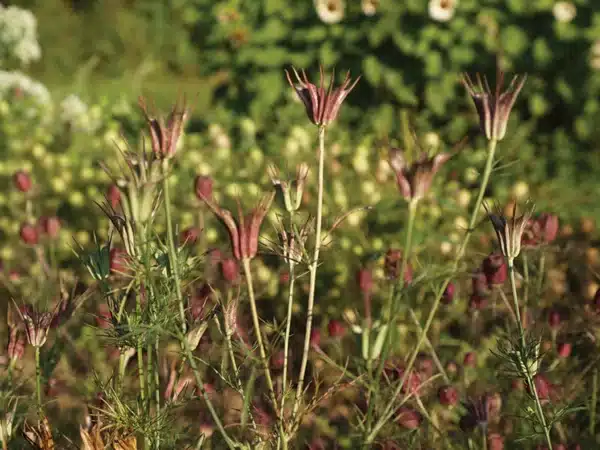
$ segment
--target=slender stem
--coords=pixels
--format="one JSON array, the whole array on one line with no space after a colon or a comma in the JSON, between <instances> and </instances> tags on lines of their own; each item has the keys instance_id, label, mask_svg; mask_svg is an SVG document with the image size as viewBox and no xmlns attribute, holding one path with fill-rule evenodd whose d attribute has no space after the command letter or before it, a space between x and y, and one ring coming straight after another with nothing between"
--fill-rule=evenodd
<instances>
[{"instance_id":1,"label":"slender stem","mask_svg":"<svg viewBox=\"0 0 600 450\"><path fill-rule=\"evenodd\" d=\"M263 370L269 391L270 399L273 405L274 410L277 410L277 403L275 393L274 386L269 368L269 364L264 346L257 308L253 285L253 281L250 266L250 259L245 257L242 261L243 267L247 283L247 286L251 309L251 313L259 351L259 353Z\"/></svg>"},{"instance_id":2,"label":"slender stem","mask_svg":"<svg viewBox=\"0 0 600 450\"><path fill-rule=\"evenodd\" d=\"M285 398L285 394L287 387L288 360L289 358L289 343L291 331L291 324L293 308L294 289L295 281L295 264L291 257L289 259L289 274L290 278L288 292L288 300L287 311L286 326L284 340L284 363L282 379L282 392L280 408L281 413L280 414L282 418L284 414Z\"/></svg>"},{"instance_id":3,"label":"slender stem","mask_svg":"<svg viewBox=\"0 0 600 450\"><path fill-rule=\"evenodd\" d=\"M547 424L543 410L535 384L533 377L530 372L528 361L527 361L525 357L522 366L526 380L533 394L535 402L537 415L543 428L546 441L548 448L552 448L552 444L550 434L550 429ZM518 323L518 327L521 346L521 354L525 353L526 346L525 335L519 311L519 305L516 285L514 265L514 261L511 259L508 260L508 268L515 310L517 315Z\"/></svg>"},{"instance_id":4,"label":"slender stem","mask_svg":"<svg viewBox=\"0 0 600 450\"><path fill-rule=\"evenodd\" d=\"M432 324L446 288L452 279L457 270L466 250L469 241L474 229L487 187L493 167L494 158L497 142L491 139L488 144L488 154L479 192L470 218L469 227L464 236L460 247L455 257L451 276L444 281L437 293L424 326L423 331L409 360L402 379L384 410L384 412L370 433L367 437L365 444L371 445L381 429L387 422L393 414L395 400L399 394L416 360L419 351Z\"/></svg>"},{"instance_id":5,"label":"slender stem","mask_svg":"<svg viewBox=\"0 0 600 450\"><path fill-rule=\"evenodd\" d=\"M42 404L41 381L41 375L40 352L40 347L35 345L35 357L36 379L36 399L39 413L43 412L42 411Z\"/></svg>"},{"instance_id":6,"label":"slender stem","mask_svg":"<svg viewBox=\"0 0 600 450\"><path fill-rule=\"evenodd\" d=\"M481 428L482 438L482 448L483 450L487 450L488 447L487 442L487 437L486 428L484 427Z\"/></svg>"},{"instance_id":7,"label":"slender stem","mask_svg":"<svg viewBox=\"0 0 600 450\"><path fill-rule=\"evenodd\" d=\"M155 357L156 361L154 365L154 386L155 392L156 414L157 418L160 414L161 407L160 398L160 386L159 363L159 338L160 337L156 336L154 346ZM156 449L160 449L160 432L157 431L157 434L155 443Z\"/></svg>"},{"instance_id":8,"label":"slender stem","mask_svg":"<svg viewBox=\"0 0 600 450\"><path fill-rule=\"evenodd\" d=\"M320 126L318 134L319 141L318 168L318 190L314 254L309 268L310 276L310 281L305 332L302 359L299 373L298 382L294 404L292 412L292 423L298 412L304 388L304 380L308 362L312 324L318 264L321 244L322 221L324 185L324 165L325 143L325 136L326 126Z\"/></svg>"},{"instance_id":9,"label":"slender stem","mask_svg":"<svg viewBox=\"0 0 600 450\"><path fill-rule=\"evenodd\" d=\"M429 348L432 358L438 370L441 374L443 378L445 383L449 384L450 380L441 362L433 345L430 340L426 336L425 343ZM412 308L411 307L410 312L411 316L419 332L422 333L422 328L419 321Z\"/></svg>"},{"instance_id":10,"label":"slender stem","mask_svg":"<svg viewBox=\"0 0 600 450\"><path fill-rule=\"evenodd\" d=\"M174 279L177 301L178 301L181 324L183 332L184 334L186 331L185 308L184 301L181 289L181 285L179 271L179 263L177 258L177 254L174 241L172 220L170 202L170 190L168 180L168 160L163 160L163 181L164 201L167 230L167 240L170 266Z\"/></svg>"},{"instance_id":11,"label":"slender stem","mask_svg":"<svg viewBox=\"0 0 600 450\"><path fill-rule=\"evenodd\" d=\"M535 292L539 295L541 294L544 286L545 274L545 265L546 257L544 252L543 249L540 258L538 273L538 283L537 292Z\"/></svg>"},{"instance_id":12,"label":"slender stem","mask_svg":"<svg viewBox=\"0 0 600 450\"><path fill-rule=\"evenodd\" d=\"M195 360L187 342L187 340L184 334L182 334L179 339L193 373L197 386L201 393L205 401L215 425L225 441L229 449L233 450L236 448L235 444L226 431L219 417L209 396L204 387L204 383L199 371Z\"/></svg>"},{"instance_id":13,"label":"slender stem","mask_svg":"<svg viewBox=\"0 0 600 450\"><path fill-rule=\"evenodd\" d=\"M590 410L589 427L590 435L593 436L595 435L596 415L597 402L598 390L598 369L594 369L592 380L592 392Z\"/></svg>"}]
</instances>

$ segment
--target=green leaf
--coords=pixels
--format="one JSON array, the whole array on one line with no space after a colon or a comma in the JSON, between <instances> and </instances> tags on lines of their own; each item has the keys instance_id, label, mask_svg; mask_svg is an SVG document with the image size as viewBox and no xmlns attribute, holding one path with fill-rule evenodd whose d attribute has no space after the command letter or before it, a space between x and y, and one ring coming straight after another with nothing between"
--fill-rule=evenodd
<instances>
[{"instance_id":1,"label":"green leaf","mask_svg":"<svg viewBox=\"0 0 600 450\"><path fill-rule=\"evenodd\" d=\"M380 84L382 73L380 64L377 58L371 55L363 60L362 68L365 79L371 84L375 86Z\"/></svg>"}]
</instances>

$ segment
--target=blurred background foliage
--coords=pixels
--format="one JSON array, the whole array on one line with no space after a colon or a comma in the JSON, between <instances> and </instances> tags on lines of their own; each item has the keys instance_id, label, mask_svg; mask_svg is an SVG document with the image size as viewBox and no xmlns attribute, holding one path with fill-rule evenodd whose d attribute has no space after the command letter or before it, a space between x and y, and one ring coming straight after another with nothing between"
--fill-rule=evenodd
<instances>
[{"instance_id":1,"label":"blurred background foliage","mask_svg":"<svg viewBox=\"0 0 600 450\"><path fill-rule=\"evenodd\" d=\"M284 69L305 67L314 81L321 63L327 72L348 70L362 79L345 104L339 121L329 134L330 217L350 207L380 203L366 221L356 221L360 237L345 235L346 247L360 254L367 248L379 249L398 240L400 200L385 161L387 139L409 148L414 147L411 130L415 131L424 150L450 149L467 135L467 144L449 164L424 211L422 233L432 229L449 240L460 226L485 155L474 109L459 80L462 72L483 72L493 84L497 66L509 72L528 72L529 78L512 115L506 140L501 143L498 167L488 195L501 201L531 196L541 209L550 209L569 221L587 214L598 218L596 173L600 163L598 118L600 105L600 4L592 0L557 2L550 0L324 0L288 2L281 0L242 1L184 0L19 0L9 4L32 11L42 56L26 62L8 58L1 62L6 74L19 70L19 81L0 81L20 85L19 90L2 88L0 143L5 158L0 167L7 189L13 172L22 167L32 172L40 191L42 209L58 212L75 233L89 242L97 214L86 214L110 183L97 164L113 156L115 145L136 145L142 120L134 104L139 94L149 95L157 106L165 109L181 94L186 94L194 108L175 180L179 192L181 227L194 224L192 180L196 174L211 174L217 181L216 190L225 193L256 194L269 183L265 168L270 161L290 170L301 160L313 161L315 135L285 78ZM0 203L9 210L0 219L0 227L7 236L17 233L19 221L13 220L17 192L2 195Z\"/></svg>"}]
</instances>

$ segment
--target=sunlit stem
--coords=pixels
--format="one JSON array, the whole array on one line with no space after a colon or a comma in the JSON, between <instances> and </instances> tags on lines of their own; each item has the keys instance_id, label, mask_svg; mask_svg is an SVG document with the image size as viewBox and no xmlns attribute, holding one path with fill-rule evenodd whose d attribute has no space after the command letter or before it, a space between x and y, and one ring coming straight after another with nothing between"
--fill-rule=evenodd
<instances>
[{"instance_id":1,"label":"sunlit stem","mask_svg":"<svg viewBox=\"0 0 600 450\"><path fill-rule=\"evenodd\" d=\"M308 361L312 324L318 265L321 243L324 184L324 166L325 144L325 138L326 126L320 126L318 134L319 141L318 166L318 184L317 207L315 237L315 246L312 260L309 267L310 277L310 282L308 299L306 317L306 322L303 351L294 404L292 412L292 421L294 420L299 409L303 393L305 377Z\"/></svg>"}]
</instances>

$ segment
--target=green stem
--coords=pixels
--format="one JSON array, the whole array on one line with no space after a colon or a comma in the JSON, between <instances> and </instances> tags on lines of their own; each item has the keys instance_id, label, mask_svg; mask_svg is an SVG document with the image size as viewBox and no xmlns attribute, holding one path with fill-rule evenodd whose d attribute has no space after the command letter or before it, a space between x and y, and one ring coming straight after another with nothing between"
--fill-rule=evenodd
<instances>
[{"instance_id":1,"label":"green stem","mask_svg":"<svg viewBox=\"0 0 600 450\"><path fill-rule=\"evenodd\" d=\"M160 397L160 386L159 363L159 338L160 337L156 336L154 346L155 357L156 361L154 365L154 386L156 409L156 416L159 417L161 408ZM160 448L160 432L157 431L155 443L155 448L158 449Z\"/></svg>"},{"instance_id":2,"label":"green stem","mask_svg":"<svg viewBox=\"0 0 600 450\"><path fill-rule=\"evenodd\" d=\"M172 219L170 201L170 189L168 181L168 160L163 160L163 179L164 201L167 230L167 239L169 259L170 268L174 279L177 301L178 301L181 324L184 335L186 331L185 309L184 301L181 289L181 285L179 271L179 262L177 258L177 254L174 241Z\"/></svg>"},{"instance_id":3,"label":"green stem","mask_svg":"<svg viewBox=\"0 0 600 450\"><path fill-rule=\"evenodd\" d=\"M259 353L264 374L269 392L270 399L273 405L274 410L277 410L277 404L274 386L269 368L269 364L264 346L257 309L252 277L249 257L242 260L243 268L247 283L247 286L251 309L251 313L259 351Z\"/></svg>"},{"instance_id":4,"label":"green stem","mask_svg":"<svg viewBox=\"0 0 600 450\"><path fill-rule=\"evenodd\" d=\"M539 296L542 292L544 286L545 270L545 262L546 258L545 254L542 249L542 252L540 258L538 274L538 284L537 293Z\"/></svg>"},{"instance_id":5,"label":"green stem","mask_svg":"<svg viewBox=\"0 0 600 450\"><path fill-rule=\"evenodd\" d=\"M492 171L496 146L496 140L490 140L488 146L488 154L480 188L469 223L469 227L466 232L460 247L456 255L450 277L445 280L440 287L437 293L424 326L423 331L409 360L402 379L384 410L384 412L367 437L365 444L369 445L372 444L380 430L389 420L393 414L395 400L400 393L408 375L411 371L421 347L433 322L445 290L455 274L463 257L477 221L478 216Z\"/></svg>"},{"instance_id":6,"label":"green stem","mask_svg":"<svg viewBox=\"0 0 600 450\"><path fill-rule=\"evenodd\" d=\"M291 257L289 257L289 274L290 278L288 292L288 300L287 311L286 326L284 340L284 363L282 379L282 392L280 408L281 413L280 414L282 418L284 414L285 398L285 394L287 387L288 357L289 359L289 343L291 331L291 324L293 308L293 303L295 279L295 264Z\"/></svg>"},{"instance_id":7,"label":"green stem","mask_svg":"<svg viewBox=\"0 0 600 450\"><path fill-rule=\"evenodd\" d=\"M318 166L318 184L317 207L315 237L315 245L313 257L309 267L310 277L310 282L307 309L307 314L302 359L299 374L298 381L292 414L292 422L294 421L299 409L302 398L309 353L313 314L314 301L315 297L317 273L321 242L323 206L324 182L324 166L325 144L325 138L326 126L320 126L318 134L319 141Z\"/></svg>"},{"instance_id":8,"label":"green stem","mask_svg":"<svg viewBox=\"0 0 600 450\"><path fill-rule=\"evenodd\" d=\"M36 379L36 399L39 413L41 414L42 410L42 404L41 381L41 375L40 352L40 347L35 345L35 357Z\"/></svg>"},{"instance_id":9,"label":"green stem","mask_svg":"<svg viewBox=\"0 0 600 450\"><path fill-rule=\"evenodd\" d=\"M543 410L535 384L533 377L530 372L529 363L525 357L522 365L527 382L533 394L535 402L537 415L543 428L546 441L548 448L552 449L552 444L550 434L550 429L547 424ZM518 298L516 286L514 263L513 259L509 259L508 264L508 268L515 310L517 315L519 335L521 345L520 354L522 355L526 353L526 346L525 335L520 315Z\"/></svg>"}]
</instances>

